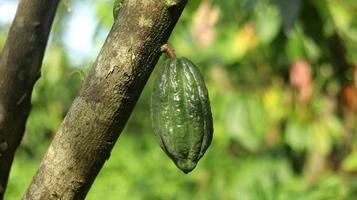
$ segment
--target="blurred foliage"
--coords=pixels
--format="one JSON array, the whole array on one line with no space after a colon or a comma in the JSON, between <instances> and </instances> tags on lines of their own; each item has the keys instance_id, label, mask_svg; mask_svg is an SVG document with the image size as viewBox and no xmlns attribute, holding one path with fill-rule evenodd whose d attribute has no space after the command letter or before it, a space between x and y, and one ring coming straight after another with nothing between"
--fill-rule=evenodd
<instances>
[{"instance_id":1,"label":"blurred foliage","mask_svg":"<svg viewBox=\"0 0 357 200\"><path fill-rule=\"evenodd\" d=\"M156 143L151 126L149 108L155 70L147 84L135 109L110 158L100 173L88 195L88 199L220 199L258 200L294 199L298 200L355 199L357 195L357 140L357 26L357 2L353 0L260 0L227 1L211 0L190 0L169 41L175 48L178 55L189 57L200 66L206 80L210 95L214 120L214 139L212 145L195 170L188 175L182 174L166 156ZM68 0L61 4L45 59L41 79L37 82L33 95L33 108L27 124L26 135L15 159L7 194L7 199L19 199L29 183L44 153L78 91L93 58L79 65L73 64L69 58L71 53L62 46L66 38L62 35L70 18L71 6L78 1ZM102 43L113 22L111 0L96 1L88 0L82 3L88 4L97 18L93 43ZM302 61L309 73L293 72L292 67ZM0 48L4 43L8 27L0 24ZM292 79L299 80L301 84L293 84Z\"/></svg>"}]
</instances>

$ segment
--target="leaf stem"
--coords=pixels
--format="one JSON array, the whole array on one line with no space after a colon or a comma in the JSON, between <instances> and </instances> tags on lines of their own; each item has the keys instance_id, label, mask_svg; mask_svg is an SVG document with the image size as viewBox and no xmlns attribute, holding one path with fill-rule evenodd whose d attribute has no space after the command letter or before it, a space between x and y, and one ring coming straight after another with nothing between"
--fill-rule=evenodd
<instances>
[{"instance_id":1,"label":"leaf stem","mask_svg":"<svg viewBox=\"0 0 357 200\"><path fill-rule=\"evenodd\" d=\"M175 51L169 44L165 44L161 46L160 51L167 54L167 56L171 59L175 59L176 57Z\"/></svg>"}]
</instances>

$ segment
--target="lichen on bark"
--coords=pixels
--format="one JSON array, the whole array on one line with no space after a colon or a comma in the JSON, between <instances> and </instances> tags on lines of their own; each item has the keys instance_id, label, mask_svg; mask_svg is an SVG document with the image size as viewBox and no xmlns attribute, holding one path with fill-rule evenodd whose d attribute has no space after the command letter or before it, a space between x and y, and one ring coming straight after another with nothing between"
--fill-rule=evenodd
<instances>
[{"instance_id":1,"label":"lichen on bark","mask_svg":"<svg viewBox=\"0 0 357 200\"><path fill-rule=\"evenodd\" d=\"M178 2L177 1L179 0L164 0L165 4L170 7L171 6L173 6L177 4Z\"/></svg>"},{"instance_id":2,"label":"lichen on bark","mask_svg":"<svg viewBox=\"0 0 357 200\"><path fill-rule=\"evenodd\" d=\"M117 18L119 11L121 8L123 4L123 0L116 0L114 1L113 10L113 14L114 20Z\"/></svg>"}]
</instances>

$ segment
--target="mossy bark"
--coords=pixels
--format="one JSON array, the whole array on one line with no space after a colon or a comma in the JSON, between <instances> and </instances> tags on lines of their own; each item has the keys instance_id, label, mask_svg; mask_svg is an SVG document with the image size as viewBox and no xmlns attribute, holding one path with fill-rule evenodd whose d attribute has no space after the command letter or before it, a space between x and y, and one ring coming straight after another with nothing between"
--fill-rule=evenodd
<instances>
[{"instance_id":1,"label":"mossy bark","mask_svg":"<svg viewBox=\"0 0 357 200\"><path fill-rule=\"evenodd\" d=\"M3 199L4 194L11 166L15 152L21 141L25 128L26 121L30 111L31 103L30 104L32 90L35 83L40 76L40 70L49 34L53 20L59 1L60 0L22 0L19 4L15 18L10 29L8 38L1 54L0 61L0 199Z\"/></svg>"},{"instance_id":2,"label":"mossy bark","mask_svg":"<svg viewBox=\"0 0 357 200\"><path fill-rule=\"evenodd\" d=\"M161 53L159 48L166 42L186 4L186 0L177 1L176 5L167 5L163 0L147 0L143 1L129 0L124 0L123 5L104 45L78 95L74 101L61 126L53 140L26 194L23 199L44 199L48 200L55 199L84 199L94 180L106 160L110 157L110 153L115 143L126 123Z\"/></svg>"}]
</instances>

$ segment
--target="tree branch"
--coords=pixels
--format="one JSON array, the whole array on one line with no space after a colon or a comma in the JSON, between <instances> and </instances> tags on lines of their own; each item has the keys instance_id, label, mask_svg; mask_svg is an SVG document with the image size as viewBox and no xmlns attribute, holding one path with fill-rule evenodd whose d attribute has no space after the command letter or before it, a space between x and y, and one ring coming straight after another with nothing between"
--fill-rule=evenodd
<instances>
[{"instance_id":1,"label":"tree branch","mask_svg":"<svg viewBox=\"0 0 357 200\"><path fill-rule=\"evenodd\" d=\"M141 93L146 82L159 58L161 45L166 42L180 15L186 3L186 0L175 1L175 4L168 4L166 0L147 0L143 1L129 0L124 0L123 5L108 37L79 94L74 101L59 130L53 140L26 194L23 199L67 199L84 199L95 178L106 160L110 157L110 153L120 133L124 127Z\"/></svg>"},{"instance_id":2,"label":"tree branch","mask_svg":"<svg viewBox=\"0 0 357 200\"><path fill-rule=\"evenodd\" d=\"M49 34L53 20L58 4L59 0L22 0L18 7L15 18L10 29L8 38L1 54L0 63L0 199L2 199L7 183L9 173L16 149L20 143L24 132L27 117L28 117L31 105L30 101L33 87L40 75L40 69Z\"/></svg>"}]
</instances>

